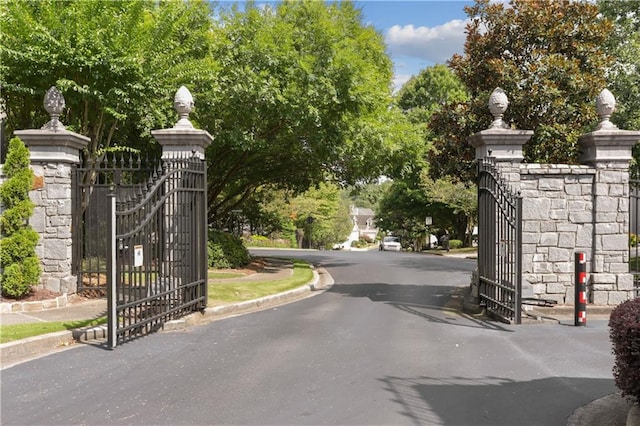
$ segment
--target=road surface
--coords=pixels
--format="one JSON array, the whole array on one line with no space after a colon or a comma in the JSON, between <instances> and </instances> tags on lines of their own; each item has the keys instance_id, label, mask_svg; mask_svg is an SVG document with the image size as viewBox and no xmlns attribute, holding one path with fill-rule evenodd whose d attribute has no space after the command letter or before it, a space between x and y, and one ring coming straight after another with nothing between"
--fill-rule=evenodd
<instances>
[{"instance_id":1,"label":"road surface","mask_svg":"<svg viewBox=\"0 0 640 426\"><path fill-rule=\"evenodd\" d=\"M273 309L218 321L183 331L154 334L110 350L86 345L5 369L1 374L1 424L6 425L85 425L130 424L203 425L218 424L247 425L563 425L575 409L595 399L616 391L611 372L613 362L606 323L593 321L586 327L559 325L530 325L510 326L464 315L445 309L454 290L468 285L475 261L418 254L387 252L274 252L261 252L288 257L303 257L323 265L336 281L330 290L313 297Z\"/></svg>"}]
</instances>

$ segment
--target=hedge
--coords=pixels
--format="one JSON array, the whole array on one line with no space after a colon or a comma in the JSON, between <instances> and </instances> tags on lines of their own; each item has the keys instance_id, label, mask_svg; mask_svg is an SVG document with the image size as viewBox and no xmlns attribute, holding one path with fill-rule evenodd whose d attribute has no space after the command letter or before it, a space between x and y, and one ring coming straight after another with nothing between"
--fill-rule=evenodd
<instances>
[{"instance_id":1,"label":"hedge","mask_svg":"<svg viewBox=\"0 0 640 426\"><path fill-rule=\"evenodd\" d=\"M0 198L5 210L0 216L0 268L3 272L0 276L1 295L19 299L29 294L33 285L37 285L41 274L40 261L36 254L35 248L41 236L29 225L29 219L34 210L34 205L29 196L35 177L29 166L30 162L29 151L19 138L13 138L9 143L7 155L3 170L8 179L0 187Z\"/></svg>"},{"instance_id":2,"label":"hedge","mask_svg":"<svg viewBox=\"0 0 640 426\"><path fill-rule=\"evenodd\" d=\"M234 235L210 229L208 243L208 263L210 267L219 268L238 268L247 265L250 261L250 256L248 251L244 246L241 239Z\"/></svg>"},{"instance_id":3,"label":"hedge","mask_svg":"<svg viewBox=\"0 0 640 426\"><path fill-rule=\"evenodd\" d=\"M626 301L616 307L612 312L609 319L610 337L613 347L613 352L615 359L613 370L616 385L622 392L622 396L636 402L640 402L640 298L630 300Z\"/></svg>"}]
</instances>

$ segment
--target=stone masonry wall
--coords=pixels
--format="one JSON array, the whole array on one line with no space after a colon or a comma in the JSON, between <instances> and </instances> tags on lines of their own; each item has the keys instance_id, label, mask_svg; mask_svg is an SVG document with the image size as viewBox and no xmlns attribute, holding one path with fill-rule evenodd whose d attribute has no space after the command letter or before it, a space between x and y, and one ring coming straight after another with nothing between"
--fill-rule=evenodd
<instances>
[{"instance_id":1,"label":"stone masonry wall","mask_svg":"<svg viewBox=\"0 0 640 426\"><path fill-rule=\"evenodd\" d=\"M31 164L36 177L34 187L29 196L35 204L34 213L30 221L31 225L42 236L36 248L36 252L41 260L42 272L40 285L44 288L61 293L75 293L77 286L76 279L71 270L72 248L71 230L72 226L72 192L71 179L72 165L67 163L48 163L44 164Z\"/></svg>"},{"instance_id":2,"label":"stone masonry wall","mask_svg":"<svg viewBox=\"0 0 640 426\"><path fill-rule=\"evenodd\" d=\"M593 304L599 304L616 305L634 297L633 275L629 273L629 172L627 168L621 168L615 165L602 165L596 168L597 173L594 188L596 203L595 207L594 258L592 264L593 273L591 275L590 284L593 295Z\"/></svg>"},{"instance_id":3,"label":"stone masonry wall","mask_svg":"<svg viewBox=\"0 0 640 426\"><path fill-rule=\"evenodd\" d=\"M589 298L591 303L605 305L615 305L632 297L633 285L631 276L628 272L628 172L620 169L606 169L574 165L521 164L507 162L498 164L502 178L515 190L520 192L523 199L522 248L523 296L554 300L559 304L574 305L574 253L581 251L586 253L589 273Z\"/></svg>"}]
</instances>

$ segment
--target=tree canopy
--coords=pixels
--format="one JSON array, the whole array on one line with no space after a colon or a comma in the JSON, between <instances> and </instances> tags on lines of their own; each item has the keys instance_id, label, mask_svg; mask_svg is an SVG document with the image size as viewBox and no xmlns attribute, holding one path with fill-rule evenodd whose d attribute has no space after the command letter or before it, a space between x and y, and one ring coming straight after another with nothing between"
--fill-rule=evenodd
<instances>
[{"instance_id":1,"label":"tree canopy","mask_svg":"<svg viewBox=\"0 0 640 426\"><path fill-rule=\"evenodd\" d=\"M209 223L223 224L232 210L237 209L263 186L302 192L327 180L343 185L374 180L381 175L396 176L406 172L405 165L421 157L423 149L419 130L391 103L392 67L381 33L363 23L361 12L352 2L285 1L264 6L249 2L242 8L224 7L202 0L149 2L145 0L103 1L11 0L0 3L0 87L7 111L8 133L16 129L38 128L48 120L41 106L45 91L54 83L64 94L67 108L61 121L70 129L93 139L86 155L96 157L111 147L126 146L157 154L160 146L150 137L150 130L171 127L177 119L170 102L178 87L185 84L195 97L195 108L190 117L196 126L210 132L216 139L207 152L209 187Z\"/></svg>"},{"instance_id":2,"label":"tree canopy","mask_svg":"<svg viewBox=\"0 0 640 426\"><path fill-rule=\"evenodd\" d=\"M135 146L144 149L151 143L150 129L168 126L174 117L170 102L182 78L181 72L187 64L206 57L209 47L210 8L206 1L177 1L151 2L144 0L103 1L11 0L0 3L0 85L7 112L7 130L38 128L49 119L42 107L45 91L55 84L65 95L66 109L61 120L67 128L92 138L86 155L93 156L112 146Z\"/></svg>"},{"instance_id":3,"label":"tree canopy","mask_svg":"<svg viewBox=\"0 0 640 426\"><path fill-rule=\"evenodd\" d=\"M217 137L209 150L210 172L209 199L212 211L222 215L248 198L262 185L269 184L299 192L328 179L342 184L376 179L380 174L400 174L405 158L415 158L420 151L419 132L391 104L391 62L386 54L382 36L372 28L363 25L360 11L349 2L327 4L314 1L286 1L274 7L258 8L249 3L244 11L232 10L222 15L215 30L212 54L218 61L215 80L208 91L200 92L199 100L206 105L199 109L198 120L204 125L214 125L209 131Z\"/></svg>"},{"instance_id":4,"label":"tree canopy","mask_svg":"<svg viewBox=\"0 0 640 426\"><path fill-rule=\"evenodd\" d=\"M606 51L606 44L614 26L608 19L600 18L598 5L589 2L512 0L508 4L477 0L475 5L465 9L471 20L468 24L464 55L455 55L448 64L466 87L471 97L468 102L450 104L434 115L429 127L437 136L434 154L431 158L431 173L436 177L448 175L470 179L472 172L473 149L466 140L471 134L488 127L491 117L486 106L490 93L498 86L507 92L510 104L504 118L517 128L535 130L534 136L524 147L525 160L534 162L573 163L578 159L577 138L597 122L593 103L598 93L607 86L606 75L614 60Z\"/></svg>"},{"instance_id":5,"label":"tree canopy","mask_svg":"<svg viewBox=\"0 0 640 426\"><path fill-rule=\"evenodd\" d=\"M607 0L599 0L598 4L604 17L614 22L614 30L607 42L607 49L615 56L616 60L609 74L610 88L617 101L616 111L612 117L612 121L622 129L633 130L640 130L640 0L615 1Z\"/></svg>"}]
</instances>

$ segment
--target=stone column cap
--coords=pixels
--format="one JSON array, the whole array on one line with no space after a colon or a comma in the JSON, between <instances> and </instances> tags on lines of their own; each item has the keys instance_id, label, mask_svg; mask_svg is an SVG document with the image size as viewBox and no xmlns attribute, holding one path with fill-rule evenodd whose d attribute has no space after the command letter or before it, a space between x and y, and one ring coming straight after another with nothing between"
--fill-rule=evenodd
<instances>
[{"instance_id":1,"label":"stone column cap","mask_svg":"<svg viewBox=\"0 0 640 426\"><path fill-rule=\"evenodd\" d=\"M158 141L163 148L162 158L186 157L194 155L203 160L206 147L210 145L214 138L207 131L185 127L174 127L174 128L155 130L151 131L152 136Z\"/></svg>"},{"instance_id":2,"label":"stone column cap","mask_svg":"<svg viewBox=\"0 0 640 426\"><path fill-rule=\"evenodd\" d=\"M22 140L29 149L31 161L42 162L59 162L78 163L80 160L80 151L86 148L91 139L87 137L64 129L51 130L43 129L30 129L28 130L18 130L13 133Z\"/></svg>"},{"instance_id":3,"label":"stone column cap","mask_svg":"<svg viewBox=\"0 0 640 426\"><path fill-rule=\"evenodd\" d=\"M581 149L580 158L580 163L592 165L606 163L616 163L622 166L627 167L632 157L632 147L640 142L640 131L632 131L607 128L594 131L583 135L579 137L578 142Z\"/></svg>"},{"instance_id":4,"label":"stone column cap","mask_svg":"<svg viewBox=\"0 0 640 426\"><path fill-rule=\"evenodd\" d=\"M490 128L476 133L470 136L468 140L476 150L476 159L481 159L489 156L493 157L498 161L503 161L520 162L523 160L522 147L533 135L534 131L530 130L507 129L501 128Z\"/></svg>"}]
</instances>

